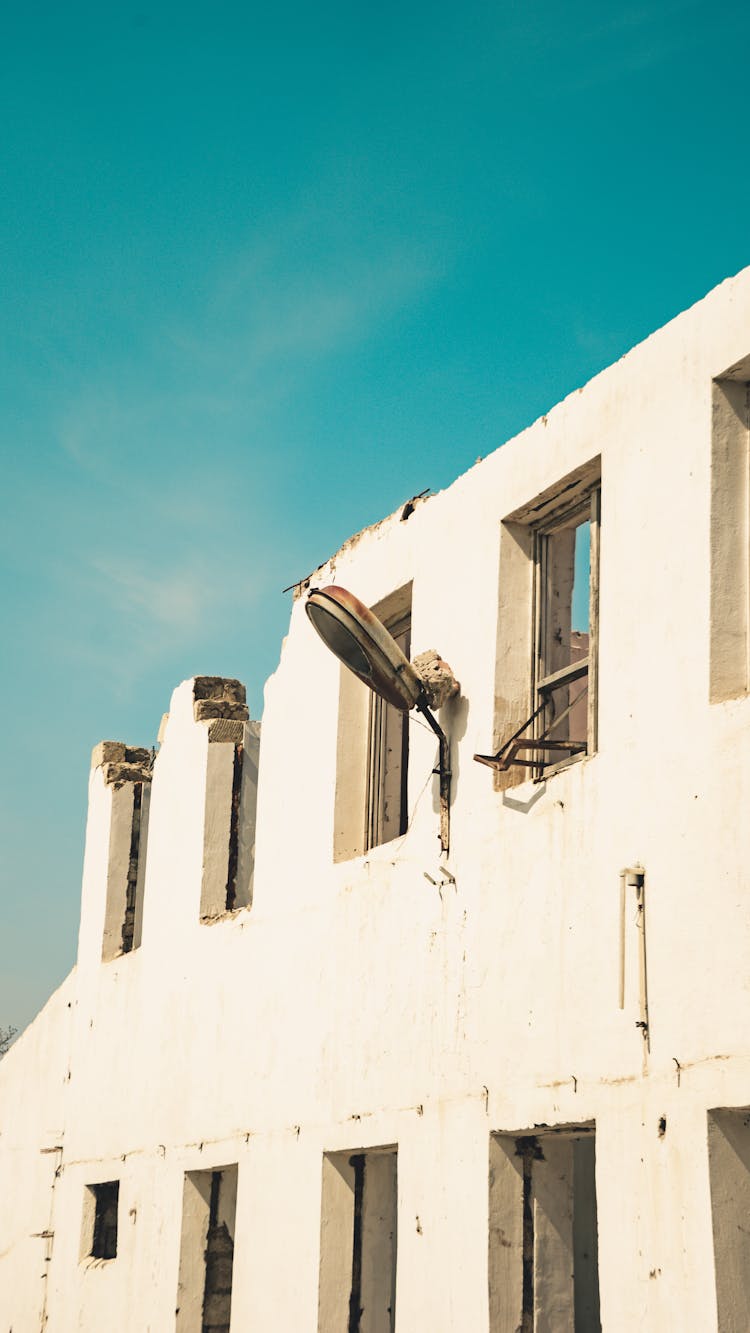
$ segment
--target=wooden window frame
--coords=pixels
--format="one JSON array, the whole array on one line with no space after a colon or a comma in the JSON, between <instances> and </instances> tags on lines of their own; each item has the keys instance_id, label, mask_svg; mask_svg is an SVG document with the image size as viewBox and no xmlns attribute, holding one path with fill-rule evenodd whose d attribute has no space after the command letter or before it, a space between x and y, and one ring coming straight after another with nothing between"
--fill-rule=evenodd
<instances>
[{"instance_id":1,"label":"wooden window frame","mask_svg":"<svg viewBox=\"0 0 750 1333\"><path fill-rule=\"evenodd\" d=\"M409 748L408 713L397 709L373 692L369 700L365 826L365 852L405 834L408 823L408 760ZM389 770L388 759L389 730L401 727L398 768L400 792L397 832L388 829L387 811ZM407 608L385 622L386 628L408 658L410 654L411 626L411 604Z\"/></svg>"},{"instance_id":2,"label":"wooden window frame","mask_svg":"<svg viewBox=\"0 0 750 1333\"><path fill-rule=\"evenodd\" d=\"M533 736L538 740L549 730L551 720L546 706L553 691L587 677L587 724L585 748L556 761L536 763L533 771L537 778L549 775L596 752L598 740L598 648L600 561L601 487L599 482L573 505L555 513L534 530L534 599L533 610L532 715L534 722ZM563 529L586 522L590 523L589 622L589 648L587 657L550 673L546 668L549 638L548 619L552 591L548 566L550 538ZM566 715L563 711L557 722Z\"/></svg>"}]
</instances>

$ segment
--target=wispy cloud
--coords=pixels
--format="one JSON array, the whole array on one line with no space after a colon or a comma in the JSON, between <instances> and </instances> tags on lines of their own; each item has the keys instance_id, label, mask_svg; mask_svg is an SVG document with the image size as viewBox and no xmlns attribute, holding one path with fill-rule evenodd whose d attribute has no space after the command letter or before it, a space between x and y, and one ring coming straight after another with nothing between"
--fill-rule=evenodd
<instances>
[{"instance_id":1,"label":"wispy cloud","mask_svg":"<svg viewBox=\"0 0 750 1333\"><path fill-rule=\"evenodd\" d=\"M545 78L545 91L554 97L608 86L668 62L694 47L702 40L702 26L692 20L703 13L702 0L664 0L657 5L627 4L603 10L595 22L577 22L575 9L559 11L564 33L537 21L533 13L524 11L504 31L504 41L510 48L523 50L526 59L536 66L541 58L554 57L554 71Z\"/></svg>"},{"instance_id":2,"label":"wispy cloud","mask_svg":"<svg viewBox=\"0 0 750 1333\"><path fill-rule=\"evenodd\" d=\"M445 259L399 241L381 246L376 254L344 248L319 251L314 215L303 211L280 223L272 235L260 234L208 276L191 318L166 312L162 326L151 331L152 360L147 374L141 365L112 365L108 374L85 386L69 401L56 429L60 447L74 465L104 480L113 474L133 495L139 489L131 460L153 448L163 450L179 435L185 456L241 417L245 431L263 430L269 419L295 400L301 384L310 384L322 364L347 354L376 335L388 321L418 301L441 280Z\"/></svg>"},{"instance_id":3,"label":"wispy cloud","mask_svg":"<svg viewBox=\"0 0 750 1333\"><path fill-rule=\"evenodd\" d=\"M83 556L75 566L69 563L58 571L57 582L65 595L57 610L51 606L43 629L44 650L57 661L73 664L77 670L107 681L107 694L128 699L144 677L163 662L186 662L185 672L203 669L207 660L215 664L229 617L245 616L263 589L263 579L239 574L233 581L213 579L209 570L187 560L179 550L167 558L135 559L127 552L119 557Z\"/></svg>"},{"instance_id":4,"label":"wispy cloud","mask_svg":"<svg viewBox=\"0 0 750 1333\"><path fill-rule=\"evenodd\" d=\"M70 610L52 624L58 654L105 673L120 694L162 659L196 658L237 629L237 615L256 603L279 573L265 546L275 528L272 505L283 503L285 474L299 463L283 451L304 436L300 405L308 392L314 413L319 374L329 378L337 358L346 358L432 290L445 270L444 257L397 238L344 243L328 215L302 206L249 237L246 244L195 283L188 302L168 308L131 360L121 353L69 397L54 424L59 455L71 494L68 510L81 516L77 529L66 525L67 566L57 572L61 598Z\"/></svg>"},{"instance_id":5,"label":"wispy cloud","mask_svg":"<svg viewBox=\"0 0 750 1333\"><path fill-rule=\"evenodd\" d=\"M191 633L198 629L209 608L212 591L206 580L194 570L186 569L158 570L115 561L97 559L92 562L93 571L100 579L101 592L106 593L114 614L122 615L150 630L157 631Z\"/></svg>"},{"instance_id":6,"label":"wispy cloud","mask_svg":"<svg viewBox=\"0 0 750 1333\"><path fill-rule=\"evenodd\" d=\"M701 0L674 0L657 6L633 6L614 11L592 28L581 30L573 40L582 52L589 50L591 57L585 73L561 79L561 87L570 92L583 91L612 84L670 61L696 45L701 39L700 31L689 24L690 13L701 13Z\"/></svg>"},{"instance_id":7,"label":"wispy cloud","mask_svg":"<svg viewBox=\"0 0 750 1333\"><path fill-rule=\"evenodd\" d=\"M330 357L355 346L372 336L385 321L411 304L439 281L441 265L421 250L397 242L374 256L343 251L324 255L302 249L291 260L285 242L296 235L297 227L290 227L273 244L265 239L253 242L218 274L208 290L203 320L187 326L180 322L167 327L167 336L178 355L188 354L200 366L221 373L222 381L245 385L276 370L294 373L314 360Z\"/></svg>"}]
</instances>

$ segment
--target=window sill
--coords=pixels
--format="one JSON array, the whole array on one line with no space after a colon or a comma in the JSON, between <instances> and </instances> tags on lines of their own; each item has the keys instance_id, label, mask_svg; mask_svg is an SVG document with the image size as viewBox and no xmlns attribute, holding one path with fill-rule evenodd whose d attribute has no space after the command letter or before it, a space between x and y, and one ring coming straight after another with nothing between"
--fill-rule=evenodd
<instances>
[{"instance_id":1,"label":"window sill","mask_svg":"<svg viewBox=\"0 0 750 1333\"><path fill-rule=\"evenodd\" d=\"M537 778L530 778L514 786L503 789L501 793L503 806L525 812L538 802L544 793L549 780L562 778L564 774L581 767L581 771L597 758L597 753L590 755L580 755L556 765Z\"/></svg>"}]
</instances>

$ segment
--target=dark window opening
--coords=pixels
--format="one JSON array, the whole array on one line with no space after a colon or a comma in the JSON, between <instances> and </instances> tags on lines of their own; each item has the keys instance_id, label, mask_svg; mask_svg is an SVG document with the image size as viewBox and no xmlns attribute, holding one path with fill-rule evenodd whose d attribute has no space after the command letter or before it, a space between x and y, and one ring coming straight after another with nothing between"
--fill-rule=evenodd
<instances>
[{"instance_id":1,"label":"dark window opening","mask_svg":"<svg viewBox=\"0 0 750 1333\"><path fill-rule=\"evenodd\" d=\"M221 1215L220 1208L223 1171L213 1171L211 1177L208 1230L205 1253L205 1281L203 1301L202 1333L229 1333L231 1305L234 1243L225 1218Z\"/></svg>"},{"instance_id":2,"label":"dark window opening","mask_svg":"<svg viewBox=\"0 0 750 1333\"><path fill-rule=\"evenodd\" d=\"M125 912L122 929L122 953L129 953L134 947L141 836L141 823L143 796L143 783L135 783L133 787L133 810L130 847L126 885Z\"/></svg>"},{"instance_id":3,"label":"dark window opening","mask_svg":"<svg viewBox=\"0 0 750 1333\"><path fill-rule=\"evenodd\" d=\"M89 1187L94 1196L94 1213L92 1241L90 1255L99 1259L114 1259L117 1253L118 1224L119 1180L97 1184Z\"/></svg>"},{"instance_id":4,"label":"dark window opening","mask_svg":"<svg viewBox=\"0 0 750 1333\"><path fill-rule=\"evenodd\" d=\"M349 1160L354 1172L354 1201L351 1290L350 1295L348 1333L359 1333L362 1310L362 1276L363 1204L365 1173L365 1154L356 1154Z\"/></svg>"},{"instance_id":5,"label":"dark window opening","mask_svg":"<svg viewBox=\"0 0 750 1333\"><path fill-rule=\"evenodd\" d=\"M241 802L244 752L242 744L236 744L234 748L234 754L231 801L228 865L225 906L228 912L235 909L237 898L237 877L239 854L240 803Z\"/></svg>"},{"instance_id":6,"label":"dark window opening","mask_svg":"<svg viewBox=\"0 0 750 1333\"><path fill-rule=\"evenodd\" d=\"M229 1333L231 1318L234 1246L238 1180L238 1167L234 1164L185 1174L184 1180L182 1226L176 1312L176 1333Z\"/></svg>"}]
</instances>

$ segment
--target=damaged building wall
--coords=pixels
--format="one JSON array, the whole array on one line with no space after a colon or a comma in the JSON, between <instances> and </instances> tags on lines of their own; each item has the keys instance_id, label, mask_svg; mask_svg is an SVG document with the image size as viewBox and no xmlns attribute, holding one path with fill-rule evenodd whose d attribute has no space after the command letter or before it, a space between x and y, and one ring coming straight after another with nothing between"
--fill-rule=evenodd
<instances>
[{"instance_id":1,"label":"damaged building wall","mask_svg":"<svg viewBox=\"0 0 750 1333\"><path fill-rule=\"evenodd\" d=\"M396 1330L491 1333L490 1275L508 1247L489 1245L518 1210L490 1184L493 1146L554 1128L594 1126L601 1328L718 1330L735 1258L722 1250L733 1203L723 1194L725 1143L708 1144L709 1114L747 1107L748 953L745 834L750 778L747 693L711 702L722 636L736 648L721 600L712 596L712 548L713 386L750 351L750 272L715 292L441 493L363 533L311 577L309 587L339 582L372 607L412 583L411 657L436 649L462 684L438 712L452 745L451 855L440 857L435 736L413 716L409 724L408 832L357 856L333 860L341 670L308 626L301 587L278 669L266 686L259 781L244 756L236 825L238 883L253 857L252 893L227 910L236 749L255 739L236 686L183 684L175 691L152 769L139 946L102 960L116 801L101 762L91 772L78 967L0 1067L0 1316L16 1330L37 1329L43 1270L48 1333L161 1332L175 1326L186 1176L238 1165L230 1326L235 1330L316 1329L320 1310L323 1160L397 1149ZM527 526L514 517L601 457L598 751L537 783L526 776L504 790L473 757L499 746L531 681L533 586ZM117 1257L80 1257L83 1199L94 1183L119 1181ZM645 867L648 1031L643 1030L642 913L621 869ZM226 859L211 882L215 912L204 913L207 871L220 852Z\"/></svg>"}]
</instances>

